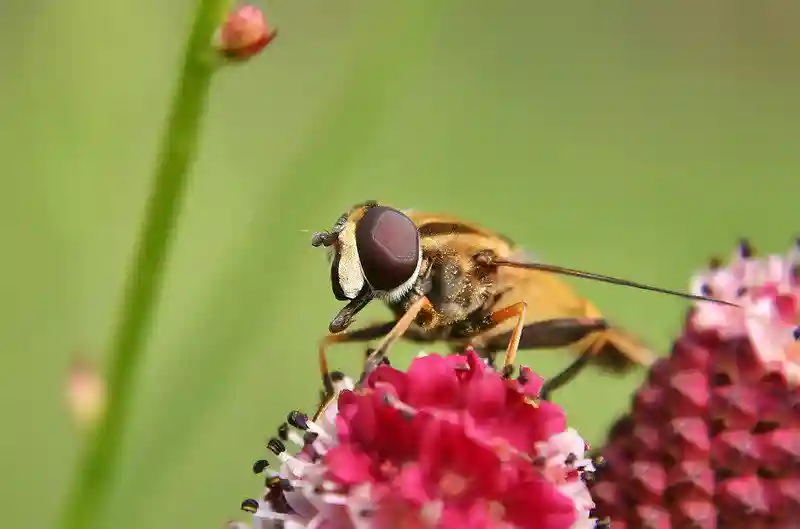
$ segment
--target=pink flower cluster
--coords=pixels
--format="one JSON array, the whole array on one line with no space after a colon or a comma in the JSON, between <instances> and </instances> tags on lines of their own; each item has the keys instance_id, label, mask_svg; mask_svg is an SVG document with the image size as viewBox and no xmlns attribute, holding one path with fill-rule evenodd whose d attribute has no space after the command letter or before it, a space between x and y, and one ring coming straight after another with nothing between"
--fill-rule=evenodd
<instances>
[{"instance_id":1,"label":"pink flower cluster","mask_svg":"<svg viewBox=\"0 0 800 529\"><path fill-rule=\"evenodd\" d=\"M694 277L692 283L693 293L709 295L738 304L740 308L704 302L698 303L692 315L692 324L700 330L712 330L717 332L722 339L749 338L761 362L774 371L781 374L794 384L800 384L800 241L785 255L770 255L763 258L756 258L748 244L743 242L727 266L715 265L705 272Z\"/></svg>"},{"instance_id":2,"label":"pink flower cluster","mask_svg":"<svg viewBox=\"0 0 800 529\"><path fill-rule=\"evenodd\" d=\"M740 305L735 307L699 302L690 314L670 353L653 364L644 383L636 390L629 412L613 423L601 452L609 463L590 484L598 515L612 517L614 529L797 529L800 525L800 388L798 384L798 296L800 292L800 247L796 246L784 256L755 257L747 244L742 244L729 265L718 262L694 278L694 292L714 296Z\"/></svg>"},{"instance_id":3,"label":"pink flower cluster","mask_svg":"<svg viewBox=\"0 0 800 529\"><path fill-rule=\"evenodd\" d=\"M589 511L595 506L584 481L595 471L590 460L585 458L586 445L574 430L567 428L564 414L557 405L537 399L542 380L524 366L516 378L506 378L485 364L474 351L468 350L462 355L417 357L406 372L381 364L355 389L347 379L339 379L340 397L314 422L295 411L287 418L292 430L284 425L268 447L282 462L280 471L268 475L266 492L262 500L246 500L242 507L253 512L255 528L385 529L461 528L466 529L577 529L597 526ZM286 441L297 443L301 449L295 456L287 455ZM255 470L262 471L269 465L263 459Z\"/></svg>"}]
</instances>

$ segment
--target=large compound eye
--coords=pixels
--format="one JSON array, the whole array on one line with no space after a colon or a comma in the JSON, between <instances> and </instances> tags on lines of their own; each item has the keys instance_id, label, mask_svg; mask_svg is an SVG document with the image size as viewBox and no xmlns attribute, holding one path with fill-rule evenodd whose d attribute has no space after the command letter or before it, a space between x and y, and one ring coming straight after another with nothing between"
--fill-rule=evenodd
<instances>
[{"instance_id":1,"label":"large compound eye","mask_svg":"<svg viewBox=\"0 0 800 529\"><path fill-rule=\"evenodd\" d=\"M374 289L384 291L395 289L413 277L417 270L420 248L420 240L417 228L409 218L398 210L383 206L375 206L368 209L356 226L356 244L362 269L367 280Z\"/></svg>"}]
</instances>

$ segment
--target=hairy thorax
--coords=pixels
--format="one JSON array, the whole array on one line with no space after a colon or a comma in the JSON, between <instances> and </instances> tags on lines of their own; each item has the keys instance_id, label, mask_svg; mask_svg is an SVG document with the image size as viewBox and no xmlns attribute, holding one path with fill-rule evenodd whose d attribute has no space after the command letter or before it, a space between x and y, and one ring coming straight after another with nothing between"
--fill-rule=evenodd
<instances>
[{"instance_id":1,"label":"hairy thorax","mask_svg":"<svg viewBox=\"0 0 800 529\"><path fill-rule=\"evenodd\" d=\"M423 308L409 331L418 339L439 340L469 335L489 313L494 274L475 265L469 254L449 251L443 248L434 248L423 253L423 265L415 289L397 303L389 305L398 319L419 296L425 295L431 303L432 308Z\"/></svg>"}]
</instances>

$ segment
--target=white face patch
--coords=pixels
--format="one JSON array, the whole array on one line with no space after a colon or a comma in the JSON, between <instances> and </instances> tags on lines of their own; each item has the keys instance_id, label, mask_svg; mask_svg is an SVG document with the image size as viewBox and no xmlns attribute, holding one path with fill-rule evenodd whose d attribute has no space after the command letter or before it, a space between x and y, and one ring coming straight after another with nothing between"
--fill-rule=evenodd
<instances>
[{"instance_id":1,"label":"white face patch","mask_svg":"<svg viewBox=\"0 0 800 529\"><path fill-rule=\"evenodd\" d=\"M365 278L362 270L356 245L355 232L355 223L348 223L338 235L338 245L339 259L337 272L341 289L345 296L349 299L354 299L363 288L365 284Z\"/></svg>"}]
</instances>

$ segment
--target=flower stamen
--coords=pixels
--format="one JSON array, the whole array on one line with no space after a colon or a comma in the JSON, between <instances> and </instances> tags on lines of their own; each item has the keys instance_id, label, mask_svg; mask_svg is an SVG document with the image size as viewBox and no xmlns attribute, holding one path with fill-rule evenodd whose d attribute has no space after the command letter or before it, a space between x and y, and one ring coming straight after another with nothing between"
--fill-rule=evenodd
<instances>
[{"instance_id":1,"label":"flower stamen","mask_svg":"<svg viewBox=\"0 0 800 529\"><path fill-rule=\"evenodd\" d=\"M257 475L262 473L269 466L269 462L264 459L260 459L262 460L257 460L253 465L253 473Z\"/></svg>"},{"instance_id":2,"label":"flower stamen","mask_svg":"<svg viewBox=\"0 0 800 529\"><path fill-rule=\"evenodd\" d=\"M274 455L279 456L285 452L286 448L283 442L278 439L273 437L268 440L267 447Z\"/></svg>"},{"instance_id":3,"label":"flower stamen","mask_svg":"<svg viewBox=\"0 0 800 529\"><path fill-rule=\"evenodd\" d=\"M253 499L249 498L244 500L241 504L241 510L250 513L254 513L258 510L259 506L258 500Z\"/></svg>"}]
</instances>

